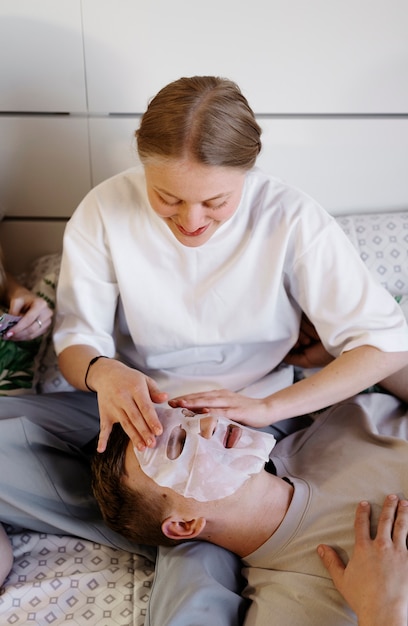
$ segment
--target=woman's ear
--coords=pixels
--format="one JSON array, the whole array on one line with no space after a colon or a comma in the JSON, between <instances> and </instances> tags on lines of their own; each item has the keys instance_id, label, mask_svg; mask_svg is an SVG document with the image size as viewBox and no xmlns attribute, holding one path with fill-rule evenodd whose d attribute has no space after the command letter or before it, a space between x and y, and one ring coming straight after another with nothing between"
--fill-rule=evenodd
<instances>
[{"instance_id":1,"label":"woman's ear","mask_svg":"<svg viewBox=\"0 0 408 626\"><path fill-rule=\"evenodd\" d=\"M193 539L199 536L206 524L206 519L201 517L199 518L194 518L190 520L183 520L172 517L168 517L163 521L161 526L163 534L167 537L174 540Z\"/></svg>"}]
</instances>

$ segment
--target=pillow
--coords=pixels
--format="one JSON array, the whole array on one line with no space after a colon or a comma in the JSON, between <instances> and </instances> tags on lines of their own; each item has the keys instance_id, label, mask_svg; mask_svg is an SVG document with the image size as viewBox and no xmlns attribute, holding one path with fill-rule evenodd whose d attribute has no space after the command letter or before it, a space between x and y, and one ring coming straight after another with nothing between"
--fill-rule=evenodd
<instances>
[{"instance_id":1,"label":"pillow","mask_svg":"<svg viewBox=\"0 0 408 626\"><path fill-rule=\"evenodd\" d=\"M362 259L375 277L393 295L408 294L408 266L407 262L408 256L407 250L408 236L408 210L404 211L345 215L334 218L358 251Z\"/></svg>"},{"instance_id":2,"label":"pillow","mask_svg":"<svg viewBox=\"0 0 408 626\"><path fill-rule=\"evenodd\" d=\"M32 393L43 393L59 391L70 391L74 389L66 380L59 371L57 359L53 346L52 337L53 324L46 333L35 341L19 342L13 342L5 340L0 340L0 395L18 395ZM61 258L61 254L49 254L41 257L34 262L25 275L18 277L21 282L34 293L46 300L51 309L55 310L56 294L56 287L59 273Z\"/></svg>"},{"instance_id":3,"label":"pillow","mask_svg":"<svg viewBox=\"0 0 408 626\"><path fill-rule=\"evenodd\" d=\"M42 338L40 347L34 358L34 363L33 390L37 393L44 393L70 391L75 390L66 380L61 373L58 367L58 359L54 349L52 338L53 324ZM30 285L33 292L47 301L50 307L54 310L56 302L56 289L60 268L61 258L61 254L50 254L39 258L32 267L27 281Z\"/></svg>"},{"instance_id":4,"label":"pillow","mask_svg":"<svg viewBox=\"0 0 408 626\"><path fill-rule=\"evenodd\" d=\"M0 339L0 395L18 395L26 393L32 393L34 374L34 360L40 345L40 341L38 340L23 342L16 342Z\"/></svg>"}]
</instances>

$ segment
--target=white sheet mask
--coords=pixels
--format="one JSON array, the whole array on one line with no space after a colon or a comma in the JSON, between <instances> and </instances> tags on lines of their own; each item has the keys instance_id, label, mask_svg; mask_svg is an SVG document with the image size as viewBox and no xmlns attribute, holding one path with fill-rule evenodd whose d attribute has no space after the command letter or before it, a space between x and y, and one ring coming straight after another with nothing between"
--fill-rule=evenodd
<instances>
[{"instance_id":1,"label":"white sheet mask","mask_svg":"<svg viewBox=\"0 0 408 626\"><path fill-rule=\"evenodd\" d=\"M164 487L168 487L186 497L190 497L200 501L216 500L232 494L252 475L262 470L276 441L272 435L248 428L224 418L219 418L214 421L215 429L211 437L207 439L200 434L204 423L210 418L206 415L196 415L185 409L158 409L158 413L163 426L163 434L156 438L156 448L147 448L143 451L134 450L142 470L158 484Z\"/></svg>"}]
</instances>

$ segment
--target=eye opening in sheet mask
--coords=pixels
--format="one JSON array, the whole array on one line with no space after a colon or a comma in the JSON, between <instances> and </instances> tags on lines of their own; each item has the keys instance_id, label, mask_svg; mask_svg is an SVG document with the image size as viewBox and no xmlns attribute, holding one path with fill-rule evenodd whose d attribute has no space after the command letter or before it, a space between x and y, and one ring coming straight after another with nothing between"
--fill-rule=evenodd
<instances>
[{"instance_id":1,"label":"eye opening in sheet mask","mask_svg":"<svg viewBox=\"0 0 408 626\"><path fill-rule=\"evenodd\" d=\"M242 429L238 426L230 423L227 427L225 436L223 444L225 448L229 449L234 448L240 439L242 435Z\"/></svg>"},{"instance_id":2,"label":"eye opening in sheet mask","mask_svg":"<svg viewBox=\"0 0 408 626\"><path fill-rule=\"evenodd\" d=\"M184 448L185 443L187 434L184 428L180 424L172 429L168 441L166 450L166 454L168 459L173 460L179 458Z\"/></svg>"}]
</instances>

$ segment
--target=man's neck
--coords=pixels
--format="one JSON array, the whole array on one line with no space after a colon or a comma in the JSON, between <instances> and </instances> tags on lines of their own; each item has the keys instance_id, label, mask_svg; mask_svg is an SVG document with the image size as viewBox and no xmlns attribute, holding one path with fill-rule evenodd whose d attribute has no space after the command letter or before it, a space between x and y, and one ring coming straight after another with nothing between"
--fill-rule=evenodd
<instances>
[{"instance_id":1,"label":"man's neck","mask_svg":"<svg viewBox=\"0 0 408 626\"><path fill-rule=\"evenodd\" d=\"M265 472L261 472L254 481L249 480L247 488L234 507L225 507L224 512L220 510L215 524L209 524L201 538L218 544L242 557L246 556L253 552L266 542L274 533L283 521L292 499L294 489L292 485L275 476Z\"/></svg>"}]
</instances>

